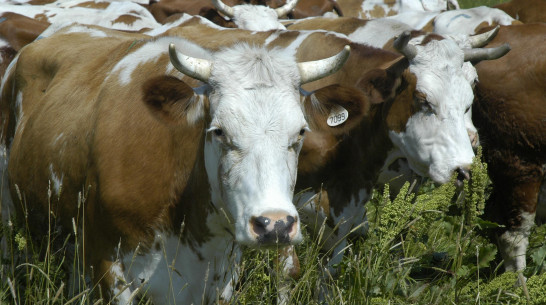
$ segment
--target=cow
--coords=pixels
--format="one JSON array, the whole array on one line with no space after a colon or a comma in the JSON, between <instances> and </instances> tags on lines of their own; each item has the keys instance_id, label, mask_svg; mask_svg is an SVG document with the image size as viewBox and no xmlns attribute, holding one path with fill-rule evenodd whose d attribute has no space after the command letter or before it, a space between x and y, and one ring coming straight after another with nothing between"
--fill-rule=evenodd
<instances>
[{"instance_id":1,"label":"cow","mask_svg":"<svg viewBox=\"0 0 546 305\"><path fill-rule=\"evenodd\" d=\"M469 62L478 59L496 59L510 50L507 46L491 49L463 50L456 41L439 35L407 30L407 26L397 23L390 27L391 19L386 24L380 20L360 21L355 18L344 17L335 19L315 18L296 22L288 29L305 30L316 29L339 32L348 36L353 42L378 47L402 52L405 56L401 58L397 53L376 63L378 68L398 58L400 64L392 66L382 84L387 87L373 94L377 96L392 97L391 102L373 105L370 112L369 128L351 132L351 137L338 138L312 133L308 135L301 153L297 189L301 190L311 187L297 204L306 204L301 212L303 222L311 221L311 227L322 224L320 220L325 219L327 232L332 232L323 249L332 251L333 255L329 261L330 272L335 273L334 265L340 261L346 244L345 237L356 228L361 227L356 233L365 234L365 204L369 199L372 189L379 181L382 168L387 168L401 156L405 157L412 171L423 177L430 177L435 183L447 183L453 173L457 173L458 184L469 178L469 167L474 156L471 138L476 131L469 117L473 98L472 87L477 79L476 71ZM461 36L460 40L465 37L464 46L478 47L484 44L495 34L495 30L476 37ZM356 71L374 70L350 61L346 67L336 74L320 81L321 86L337 75L350 75ZM365 76L354 77L342 78L343 83L356 83ZM385 90L395 85L400 86L397 90ZM363 91L370 92L369 87L360 87ZM360 159L359 155L366 155L366 160ZM393 75L401 75L399 79L393 79ZM398 39L393 39L393 35L399 35ZM377 35L381 30L384 35Z\"/></svg>"},{"instance_id":2,"label":"cow","mask_svg":"<svg viewBox=\"0 0 546 305\"><path fill-rule=\"evenodd\" d=\"M546 3L541 0L514 0L502 3L501 3L494 6L494 7L502 10L514 18L524 23L546 22Z\"/></svg>"},{"instance_id":3,"label":"cow","mask_svg":"<svg viewBox=\"0 0 546 305\"><path fill-rule=\"evenodd\" d=\"M365 19L374 19L397 15L398 14L412 12L439 12L448 9L459 9L460 7L456 0L442 0L434 1L412 0L398 0L394 1L380 0L337 0L343 12L345 12L344 16L351 17L355 17Z\"/></svg>"},{"instance_id":4,"label":"cow","mask_svg":"<svg viewBox=\"0 0 546 305\"><path fill-rule=\"evenodd\" d=\"M323 33L273 32L252 34L242 30L223 31L196 24L152 38L136 33L126 33L94 26L70 26L26 46L10 66L1 86L2 143L8 162L9 182L14 199L19 192L25 204L13 204L19 215L27 215L32 236L39 240L49 223L63 234L75 233L85 245L85 270L107 299L116 296L119 303L127 303L142 290L156 304L211 303L218 299L229 300L237 275L236 266L241 258L240 245L255 247L294 244L301 240L300 219L292 200L296 180L298 156L306 133L310 130L342 134L359 124L367 110L368 101L360 91L349 86L335 85L300 94L299 85L327 76L340 68L350 52L348 46L330 50L330 57L296 62L294 42L302 42L307 37L321 37L325 43L338 37ZM346 109L350 118L336 127L325 124L329 114L340 107ZM191 40L172 34L185 32L198 38Z\"/></svg>"},{"instance_id":5,"label":"cow","mask_svg":"<svg viewBox=\"0 0 546 305\"><path fill-rule=\"evenodd\" d=\"M488 165L488 172L493 185L493 191L486 204L485 217L503 226L497 229L495 233L506 271L522 271L526 266L525 256L528 245L528 237L537 211L537 223L544 223L544 213L537 210L537 203L541 198L540 205L544 205L544 194L545 188L544 184L546 157L546 88L544 84L546 77L546 23L522 25L501 26L499 33L487 46L493 47L508 42L513 49L506 56L494 62L481 62L476 65L479 81L476 86L476 99L473 105L473 120L479 132L484 158Z\"/></svg>"},{"instance_id":6,"label":"cow","mask_svg":"<svg viewBox=\"0 0 546 305\"><path fill-rule=\"evenodd\" d=\"M77 22L83 24L92 24L120 30L135 31L153 29L161 25L153 18L150 12L140 5L130 2L112 2L103 8L92 8L76 6L72 7L60 7L54 4L40 5L16 5L0 4L0 13L16 13L39 21L51 23L58 23Z\"/></svg>"}]
</instances>

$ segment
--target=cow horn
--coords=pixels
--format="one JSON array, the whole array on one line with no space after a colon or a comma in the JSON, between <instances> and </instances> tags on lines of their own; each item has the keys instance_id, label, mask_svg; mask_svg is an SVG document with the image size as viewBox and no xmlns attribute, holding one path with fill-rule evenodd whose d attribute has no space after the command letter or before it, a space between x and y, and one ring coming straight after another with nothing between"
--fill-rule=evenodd
<instances>
[{"instance_id":1,"label":"cow horn","mask_svg":"<svg viewBox=\"0 0 546 305\"><path fill-rule=\"evenodd\" d=\"M403 33L396 38L393 44L394 48L403 54L407 58L410 60L414 58L417 54L417 50L415 46L409 44L409 40L411 39L411 32L409 31L404 31Z\"/></svg>"},{"instance_id":2,"label":"cow horn","mask_svg":"<svg viewBox=\"0 0 546 305\"><path fill-rule=\"evenodd\" d=\"M220 12L228 17L233 18L234 16L234 11L233 7L227 5L220 0L212 0L213 5L217 8Z\"/></svg>"},{"instance_id":3,"label":"cow horn","mask_svg":"<svg viewBox=\"0 0 546 305\"><path fill-rule=\"evenodd\" d=\"M290 0L286 2L286 4L281 7L275 9L276 12L278 17L284 17L294 9L299 0L294 0L290 1Z\"/></svg>"},{"instance_id":4,"label":"cow horn","mask_svg":"<svg viewBox=\"0 0 546 305\"><path fill-rule=\"evenodd\" d=\"M344 65L350 54L350 46L346 45L342 51L335 55L324 59L313 61L297 63L300 74L301 80L301 84L308 83L320 79L336 72Z\"/></svg>"},{"instance_id":5,"label":"cow horn","mask_svg":"<svg viewBox=\"0 0 546 305\"><path fill-rule=\"evenodd\" d=\"M500 26L496 26L495 28L487 32L480 34L474 35L469 37L470 44L472 48L480 48L484 46L492 40L497 34L499 30Z\"/></svg>"},{"instance_id":6,"label":"cow horn","mask_svg":"<svg viewBox=\"0 0 546 305\"><path fill-rule=\"evenodd\" d=\"M474 62L482 60L488 60L497 59L503 56L511 50L510 46L506 43L500 46L492 48L482 48L468 49L464 49L464 61L472 61Z\"/></svg>"},{"instance_id":7,"label":"cow horn","mask_svg":"<svg viewBox=\"0 0 546 305\"><path fill-rule=\"evenodd\" d=\"M184 74L188 76L202 81L207 82L209 78L211 73L212 63L208 60L196 58L188 56L176 51L174 43L170 43L169 48L169 54L171 62L176 69Z\"/></svg>"}]
</instances>

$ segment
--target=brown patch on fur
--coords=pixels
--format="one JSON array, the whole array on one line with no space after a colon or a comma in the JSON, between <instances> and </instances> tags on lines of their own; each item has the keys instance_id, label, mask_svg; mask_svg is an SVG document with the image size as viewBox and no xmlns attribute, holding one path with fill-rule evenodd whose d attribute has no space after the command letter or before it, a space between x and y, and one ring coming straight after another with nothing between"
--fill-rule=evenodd
<instances>
[{"instance_id":1,"label":"brown patch on fur","mask_svg":"<svg viewBox=\"0 0 546 305\"><path fill-rule=\"evenodd\" d=\"M144 100L146 104L155 116L157 116L160 120L170 124L177 124L186 117L187 110L190 106L194 93L191 87L187 86L183 81L171 76L159 76L159 77L151 79L143 84Z\"/></svg>"},{"instance_id":2,"label":"brown patch on fur","mask_svg":"<svg viewBox=\"0 0 546 305\"><path fill-rule=\"evenodd\" d=\"M75 7L80 7L98 9L106 9L109 5L111 3L107 2L103 2L87 1L88 2L83 2L76 5Z\"/></svg>"},{"instance_id":3,"label":"brown patch on fur","mask_svg":"<svg viewBox=\"0 0 546 305\"><path fill-rule=\"evenodd\" d=\"M331 134L314 132L308 132L305 138L305 143L306 149L301 149L298 166L298 171L302 173L313 172L321 168L335 156L336 151L336 147L340 140L339 140Z\"/></svg>"},{"instance_id":4,"label":"brown patch on fur","mask_svg":"<svg viewBox=\"0 0 546 305\"><path fill-rule=\"evenodd\" d=\"M18 51L23 47L36 39L50 24L47 22L39 21L19 14L6 12L0 16L7 19L0 23L0 37L7 41L9 45L17 51Z\"/></svg>"},{"instance_id":5,"label":"brown patch on fur","mask_svg":"<svg viewBox=\"0 0 546 305\"><path fill-rule=\"evenodd\" d=\"M438 34L430 33L431 34L427 34L423 40L420 45L427 45L429 42L434 41L440 41L445 39L444 37Z\"/></svg>"},{"instance_id":6,"label":"brown patch on fur","mask_svg":"<svg viewBox=\"0 0 546 305\"><path fill-rule=\"evenodd\" d=\"M112 20L112 24L121 23L129 25L131 25L138 20L142 19L139 17L124 14L120 16L113 21Z\"/></svg>"},{"instance_id":7,"label":"brown patch on fur","mask_svg":"<svg viewBox=\"0 0 546 305\"><path fill-rule=\"evenodd\" d=\"M427 32L433 32L434 30L434 18L432 18L426 25L421 28L422 31Z\"/></svg>"},{"instance_id":8,"label":"brown patch on fur","mask_svg":"<svg viewBox=\"0 0 546 305\"><path fill-rule=\"evenodd\" d=\"M387 126L391 130L399 133L404 131L408 120L416 111L413 103L414 97L414 92L416 85L417 80L415 75L408 70L403 73L405 81L409 84L405 87L408 89L398 94L389 111L389 113L386 119Z\"/></svg>"},{"instance_id":9,"label":"brown patch on fur","mask_svg":"<svg viewBox=\"0 0 546 305\"><path fill-rule=\"evenodd\" d=\"M387 15L387 14L384 9L384 8L379 5L375 5L373 9L374 10L372 10L368 12L369 14L373 19L378 18L386 17Z\"/></svg>"}]
</instances>

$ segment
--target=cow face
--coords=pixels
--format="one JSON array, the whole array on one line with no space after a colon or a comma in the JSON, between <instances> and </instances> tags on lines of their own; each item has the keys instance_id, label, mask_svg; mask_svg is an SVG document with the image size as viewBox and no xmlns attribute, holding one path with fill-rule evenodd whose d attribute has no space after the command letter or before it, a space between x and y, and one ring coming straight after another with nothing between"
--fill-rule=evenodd
<instances>
[{"instance_id":1,"label":"cow face","mask_svg":"<svg viewBox=\"0 0 546 305\"><path fill-rule=\"evenodd\" d=\"M436 183L443 183L448 182L453 172L459 172L462 178L468 177L468 170L474 155L466 127L472 129L473 125L469 122L469 113L473 99L472 85L475 80L469 81L469 66L464 63L464 53L454 41L446 39L440 40L434 39L420 45L415 45L409 57L410 61L409 70L405 77L409 84L405 104L409 98L413 102L404 106L396 104L402 101L395 102L394 106L397 117L390 122L390 137L395 146L402 151L407 158L411 168L420 175L431 177ZM408 115L400 115L400 111L404 112Z\"/></svg>"},{"instance_id":2,"label":"cow face","mask_svg":"<svg viewBox=\"0 0 546 305\"><path fill-rule=\"evenodd\" d=\"M298 155L302 146L305 133L310 126L320 128L326 125L328 115L335 106L328 94L320 94L331 89L319 90L302 99L310 105L303 105L299 89L300 82L315 80L318 74L310 75L308 63L296 63L292 54L278 49L271 50L245 45L237 45L215 53L211 61L200 60L189 70L180 62L188 58L171 48L171 59L176 68L184 73L207 82L206 89L199 93L204 95L208 101L208 107L182 106L177 109L203 109L202 115L193 114L187 118L203 118L207 120L204 152L205 166L211 191L212 202L226 217L238 243L252 245L269 245L294 243L301 240L299 216L292 202L293 192L296 180ZM350 117L343 127L334 127L335 132L342 131L355 125L362 116L358 101L359 96L345 99L348 105L344 105ZM349 55L346 49L345 58L335 69L320 67L317 71L336 71ZM226 224L216 224L225 229ZM167 108L162 106L158 114Z\"/></svg>"}]
</instances>

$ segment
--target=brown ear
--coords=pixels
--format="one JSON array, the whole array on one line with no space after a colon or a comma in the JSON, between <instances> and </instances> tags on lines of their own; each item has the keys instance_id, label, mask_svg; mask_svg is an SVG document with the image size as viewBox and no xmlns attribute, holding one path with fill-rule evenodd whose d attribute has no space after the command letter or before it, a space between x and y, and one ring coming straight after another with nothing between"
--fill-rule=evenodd
<instances>
[{"instance_id":1,"label":"brown ear","mask_svg":"<svg viewBox=\"0 0 546 305\"><path fill-rule=\"evenodd\" d=\"M371 70L364 75L356 86L361 89L373 104L380 103L392 98L395 96L402 83L401 74L408 68L409 63L406 57L400 57L386 64L384 68L380 68Z\"/></svg>"},{"instance_id":2,"label":"brown ear","mask_svg":"<svg viewBox=\"0 0 546 305\"><path fill-rule=\"evenodd\" d=\"M168 124L178 125L185 121L191 124L203 117L203 108L199 96L195 94L192 88L182 81L172 76L160 76L146 81L143 86L143 99L148 108L159 120Z\"/></svg>"},{"instance_id":3,"label":"brown ear","mask_svg":"<svg viewBox=\"0 0 546 305\"><path fill-rule=\"evenodd\" d=\"M363 117L368 113L370 104L367 97L357 88L344 86L335 84L317 90L305 98L304 106L307 120L312 130L317 131L327 131L336 134L341 134L347 132L359 124ZM343 123L336 126L332 126L328 125L328 121L331 114L342 106L348 113L348 117L343 117Z\"/></svg>"}]
</instances>

